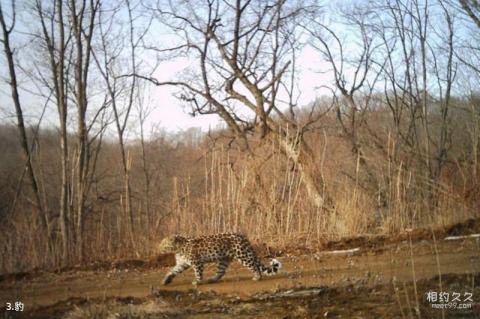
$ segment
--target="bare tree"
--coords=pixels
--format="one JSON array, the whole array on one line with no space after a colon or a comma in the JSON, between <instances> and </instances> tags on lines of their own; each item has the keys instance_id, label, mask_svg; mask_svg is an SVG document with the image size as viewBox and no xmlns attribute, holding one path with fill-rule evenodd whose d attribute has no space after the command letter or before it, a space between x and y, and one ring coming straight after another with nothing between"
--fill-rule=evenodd
<instances>
[{"instance_id":1,"label":"bare tree","mask_svg":"<svg viewBox=\"0 0 480 319\"><path fill-rule=\"evenodd\" d=\"M434 30L441 35L445 34L445 38L442 41L440 46L435 48L431 46L431 54L433 62L433 69L439 91L440 120L440 127L436 143L436 153L435 160L436 164L431 175L434 180L438 180L448 159L448 153L451 146L451 127L449 113L452 106L452 92L457 70L457 64L454 57L455 47L454 41L455 31L455 17L449 9L447 5L443 0L439 0L447 30ZM439 54L440 51L444 54Z\"/></svg>"},{"instance_id":2,"label":"bare tree","mask_svg":"<svg viewBox=\"0 0 480 319\"><path fill-rule=\"evenodd\" d=\"M70 197L69 190L70 186L69 165L68 135L67 130L68 106L68 69L71 62L66 47L71 34L66 34L64 22L64 3L60 0L56 0L50 11L47 11L43 6L41 1L36 2L35 7L42 29L41 39L47 49L49 70L51 76L47 77L41 76L44 80L46 86L51 88L54 94L60 127L61 173L60 215L59 220L62 241L62 260L65 265L68 262L69 254L70 237L68 223L71 218L68 205ZM51 81L45 79L49 77Z\"/></svg>"},{"instance_id":3,"label":"bare tree","mask_svg":"<svg viewBox=\"0 0 480 319\"><path fill-rule=\"evenodd\" d=\"M187 1L175 1L168 8L158 4L152 11L160 21L178 35L178 43L173 47L155 49L161 53L170 52L187 58L197 63L183 79L163 82L151 77L143 77L159 86L168 85L180 88L179 98L192 106L193 114L216 114L221 117L233 134L241 149L254 156L250 138L255 132L260 140L270 139L280 146L285 155L295 163L301 175L310 200L318 207L323 207L325 186L321 178L317 179L308 171L307 166L314 161L313 153L303 137L304 131L308 125L302 126L295 116L297 108L294 89L296 49L299 45L299 36L298 23L311 8L303 4L293 4L282 0L270 2L260 1L236 1L226 2L210 0L194 4ZM314 123L316 113L306 123Z\"/></svg>"},{"instance_id":4,"label":"bare tree","mask_svg":"<svg viewBox=\"0 0 480 319\"><path fill-rule=\"evenodd\" d=\"M439 11L433 11L434 4L420 1L404 2L399 0L382 4L377 8L384 11L382 26L378 29L378 33L383 35L384 51L388 61L383 72L386 81L385 88L385 94L387 105L391 110L395 120L396 136L410 151L411 159L420 160L425 172L425 180L436 180L440 175L447 158L449 139L449 111L451 104L452 86L455 79L456 69L454 41L455 26L454 16L445 1L437 1ZM436 122L435 105L439 105L441 122L438 131L433 128ZM401 122L408 123L406 131L401 129ZM443 23L432 23L434 18ZM408 120L404 118L405 111L409 115ZM441 28L446 25L446 29Z\"/></svg>"},{"instance_id":5,"label":"bare tree","mask_svg":"<svg viewBox=\"0 0 480 319\"><path fill-rule=\"evenodd\" d=\"M142 161L142 168L144 180L144 199L145 210L147 217L148 222L147 226L149 230L152 224L153 226L152 218L151 203L150 199L151 193L151 181L150 166L149 157L147 151L147 139L145 135L146 120L153 109L149 107L144 95L142 94L138 94L138 99L137 108L139 125L140 133L141 155ZM140 82L138 85L140 86Z\"/></svg>"},{"instance_id":6,"label":"bare tree","mask_svg":"<svg viewBox=\"0 0 480 319\"><path fill-rule=\"evenodd\" d=\"M39 78L54 92L60 127L60 138L62 173L62 183L60 201L60 227L63 239L62 250L65 263L70 242L75 241L78 258L83 259L83 231L86 198L88 193L93 164L90 160L97 150L91 150L94 137L90 139L88 135L92 125L87 123L88 96L87 94L89 79L90 62L92 50L92 43L100 1L71 1L67 2L59 0L50 5L38 0L35 4L35 9L40 21L42 33L40 37L47 52L50 77L44 76L43 71L39 70ZM69 152L68 135L68 108L69 102L76 106L76 120L77 127L75 152ZM93 121L100 115L101 111L97 111Z\"/></svg>"},{"instance_id":7,"label":"bare tree","mask_svg":"<svg viewBox=\"0 0 480 319\"><path fill-rule=\"evenodd\" d=\"M10 81L11 96L15 109L17 120L17 127L19 135L21 147L22 148L26 164L25 166L31 185L33 193L35 205L41 215L41 219L48 237L49 239L51 235L50 224L46 209L42 203L39 186L33 165L32 155L30 148L25 126L22 106L20 100L16 69L14 58L14 51L11 46L10 41L10 37L16 25L16 3L12 0L11 5L11 21L9 25L5 18L4 10L0 2L0 24L3 36L0 41L3 44L5 56L7 61ZM49 241L46 246L50 245Z\"/></svg>"},{"instance_id":8,"label":"bare tree","mask_svg":"<svg viewBox=\"0 0 480 319\"><path fill-rule=\"evenodd\" d=\"M480 3L476 0L458 0L459 3L466 13L479 28L480 28Z\"/></svg>"},{"instance_id":9,"label":"bare tree","mask_svg":"<svg viewBox=\"0 0 480 319\"><path fill-rule=\"evenodd\" d=\"M72 31L74 59L73 61L74 79L75 86L73 92L77 109L77 132L76 173L76 189L75 193L76 197L76 230L78 254L81 261L83 259L84 245L83 237L84 229L84 219L85 205L88 187L88 178L91 156L87 125L87 117L88 99L87 95L89 70L92 51L92 41L96 25L96 19L100 4L100 0L93 0L89 1L85 0L79 2L72 0L69 3L69 14Z\"/></svg>"},{"instance_id":10,"label":"bare tree","mask_svg":"<svg viewBox=\"0 0 480 319\"><path fill-rule=\"evenodd\" d=\"M134 7L138 6L138 3L132 3L128 0L121 4L125 5L128 16L128 24L127 31L121 27L114 34L113 29L115 25L119 20L116 14L110 14L105 17L101 12L99 22L101 48L102 56L100 57L93 51L93 56L107 88L109 100L113 111L114 121L116 127L119 144L122 163L124 183L124 197L122 197L123 210L128 219L129 231L131 245L135 248L135 225L133 213L132 202L130 175L131 158L125 144L127 126L131 117L132 110L138 91L138 82L136 76L129 79L119 77L119 72L126 72L124 64L126 60L130 64L129 68L132 73L137 73L138 64L137 59L138 54L137 49L140 44L147 33L149 22L144 29L139 30L135 30L135 17ZM121 8L117 7L110 10L116 13L121 13ZM122 35L128 32L128 40L126 45Z\"/></svg>"},{"instance_id":11,"label":"bare tree","mask_svg":"<svg viewBox=\"0 0 480 319\"><path fill-rule=\"evenodd\" d=\"M336 113L344 136L350 143L354 161L358 162L365 170L368 175L369 186L377 186L378 182L366 158L365 149L372 142L361 140L361 128L368 128L365 115L369 109L369 102L372 96L385 61L380 61L380 70L375 70L373 56L378 46L375 42L375 35L369 22L372 13L368 9L363 9L359 7L355 7L349 11L340 10L342 23L349 31L351 38L355 37L356 41L342 40L341 36L338 31L323 23L321 16L316 16L304 27L311 37L311 44L317 51L330 68L333 78L334 85L333 92L338 91L342 98L343 103L336 103ZM348 41L355 42L353 46L344 43ZM318 70L323 73L326 70Z\"/></svg>"}]
</instances>

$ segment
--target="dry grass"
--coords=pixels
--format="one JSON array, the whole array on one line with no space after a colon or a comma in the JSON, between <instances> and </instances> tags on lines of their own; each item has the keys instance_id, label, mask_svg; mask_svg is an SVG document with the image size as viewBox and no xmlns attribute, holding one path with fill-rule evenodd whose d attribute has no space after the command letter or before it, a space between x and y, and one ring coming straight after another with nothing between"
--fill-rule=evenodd
<instances>
[{"instance_id":1,"label":"dry grass","mask_svg":"<svg viewBox=\"0 0 480 319\"><path fill-rule=\"evenodd\" d=\"M384 138L386 154L374 148L365 148L366 166L361 164L359 158L352 155L347 142L322 130L307 136L317 159L308 165L307 170L317 177L321 176L325 184L324 195L328 195L333 205L327 210L315 206L309 200L296 165L282 154L278 145L272 142L253 143L255 150L255 158L251 158L219 139L214 147L204 141L188 145L151 141L148 146L151 197L145 197L140 148L135 144L128 146L132 157L131 180L132 193L133 225L124 212L120 166L115 145L105 145L98 162L97 176L87 207L85 240L86 262L124 258L147 258L155 254L156 243L167 234L176 233L194 235L224 232L244 232L255 242L265 243L271 246L286 246L294 242L305 246L324 241L365 234L392 234L411 228L452 224L479 215L475 207L477 202L471 190L475 188L474 177L465 173L474 169L464 164L449 164L438 180L426 180L420 169L404 158L405 154L392 155L394 142L389 134ZM1 272L14 272L39 267L57 267L60 263L60 235L55 231L49 239L42 230L39 217L25 199L20 202L14 214L5 219L4 231L0 235ZM56 203L58 183L54 180L45 182L46 195L51 203ZM41 162L48 173L56 164L52 152L46 152ZM50 221L53 229L57 229L57 216L52 209ZM133 244L129 234L133 226ZM373 173L373 182L366 169Z\"/></svg>"}]
</instances>

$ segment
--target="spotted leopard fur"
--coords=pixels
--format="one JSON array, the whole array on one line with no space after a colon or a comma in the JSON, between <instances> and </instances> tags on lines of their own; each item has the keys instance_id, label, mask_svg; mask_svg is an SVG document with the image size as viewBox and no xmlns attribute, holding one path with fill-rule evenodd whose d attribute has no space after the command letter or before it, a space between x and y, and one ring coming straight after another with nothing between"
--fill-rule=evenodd
<instances>
[{"instance_id":1,"label":"spotted leopard fur","mask_svg":"<svg viewBox=\"0 0 480 319\"><path fill-rule=\"evenodd\" d=\"M253 280L261 280L262 274L269 275L277 274L282 265L278 260L272 259L270 266L266 266L261 263L248 239L243 234L229 233L223 233L214 235L192 238L175 235L163 239L159 246L159 252L164 253L175 253L176 260L176 264L166 275L163 281L164 286L171 283L175 276L191 267L193 268L195 275L194 285L203 283L203 272L204 264L212 262L217 262L217 271L215 275L207 279L208 283L216 282L224 276L226 269L232 260L236 259L244 266L250 269L254 274Z\"/></svg>"}]
</instances>

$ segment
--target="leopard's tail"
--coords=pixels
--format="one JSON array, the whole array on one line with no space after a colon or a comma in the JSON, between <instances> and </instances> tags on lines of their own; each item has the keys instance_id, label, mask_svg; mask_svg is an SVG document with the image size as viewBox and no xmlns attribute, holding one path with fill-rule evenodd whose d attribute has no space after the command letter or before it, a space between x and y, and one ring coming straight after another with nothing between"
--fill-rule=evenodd
<instances>
[{"instance_id":1,"label":"leopard's tail","mask_svg":"<svg viewBox=\"0 0 480 319\"><path fill-rule=\"evenodd\" d=\"M278 260L274 258L274 259L271 260L270 265L271 266L267 266L261 265L261 272L266 275L269 276L273 275L279 272L279 271L282 267L282 263Z\"/></svg>"}]
</instances>

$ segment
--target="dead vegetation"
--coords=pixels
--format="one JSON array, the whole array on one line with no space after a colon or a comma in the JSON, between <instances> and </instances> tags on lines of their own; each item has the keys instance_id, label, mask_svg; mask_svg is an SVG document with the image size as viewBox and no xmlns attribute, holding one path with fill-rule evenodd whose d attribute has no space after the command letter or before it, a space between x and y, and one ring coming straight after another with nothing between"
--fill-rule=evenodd
<instances>
[{"instance_id":1,"label":"dead vegetation","mask_svg":"<svg viewBox=\"0 0 480 319\"><path fill-rule=\"evenodd\" d=\"M0 11L6 78L4 89L13 106L5 112L5 119L14 118L15 126L4 123L0 126L0 272L5 273L41 269L64 269L78 265L110 263L114 260L147 260L156 256L156 243L168 233L195 235L229 231L245 232L253 242L281 249L295 242L295 247L322 247L326 243L352 237L351 243L367 241L373 236L388 243L388 236L421 227L438 229L477 217L480 211L480 134L478 48L475 4L447 1L374 1L349 8L339 6L335 10L312 3L297 3L252 1L227 4L221 1L207 1L197 9L187 1L152 4L128 0L112 3L97 0L88 2L55 0L51 3L14 1L2 6ZM206 133L193 128L173 134L146 127L152 105L148 103L150 88L175 87L180 101L190 107L193 115L216 114L226 126ZM297 105L301 89L297 87L302 65L298 54L305 49L314 52L309 63L332 75L331 81L311 85L329 88L309 105ZM160 79L163 62L182 57L193 63L174 81ZM156 36L157 32L177 36L166 42ZM24 33L24 21L36 22ZM17 2L29 9L20 15ZM331 246L343 247L342 240ZM186 18L195 13L195 21Z\"/></svg>"}]
</instances>

